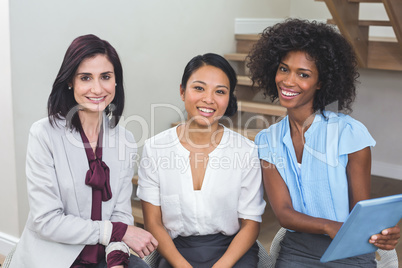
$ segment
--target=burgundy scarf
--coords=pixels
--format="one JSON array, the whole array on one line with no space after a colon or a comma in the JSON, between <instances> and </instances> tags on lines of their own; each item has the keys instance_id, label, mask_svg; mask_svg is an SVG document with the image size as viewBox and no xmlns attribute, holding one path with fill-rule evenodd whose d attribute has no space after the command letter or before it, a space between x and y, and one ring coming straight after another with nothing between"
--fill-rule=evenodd
<instances>
[{"instance_id":1,"label":"burgundy scarf","mask_svg":"<svg viewBox=\"0 0 402 268\"><path fill-rule=\"evenodd\" d=\"M86 174L85 184L92 187L92 201L91 220L98 221L102 220L102 201L107 201L112 198L112 194L110 186L109 168L102 160L102 146L103 130L102 126L98 138L95 154L81 126L80 133L85 149L89 165L89 169ZM105 258L105 247L99 243L95 245L86 245L76 260L82 264L96 264Z\"/></svg>"}]
</instances>

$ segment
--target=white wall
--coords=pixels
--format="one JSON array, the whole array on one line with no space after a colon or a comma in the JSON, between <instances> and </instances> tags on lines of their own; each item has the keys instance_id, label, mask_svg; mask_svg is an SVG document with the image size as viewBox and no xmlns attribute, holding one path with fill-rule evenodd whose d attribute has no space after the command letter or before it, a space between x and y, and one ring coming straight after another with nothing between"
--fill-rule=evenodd
<instances>
[{"instance_id":1,"label":"white wall","mask_svg":"<svg viewBox=\"0 0 402 268\"><path fill-rule=\"evenodd\" d=\"M222 54L235 50L234 30L234 19L240 17L285 17L289 11L289 1L277 0L253 0L252 2L244 0L209 0L199 1L177 0L118 0L113 2L101 0L75 0L63 1L41 0L34 1L14 0L10 2L11 38L11 55L15 135L18 195L19 231L23 229L29 209L27 199L24 167L28 132L31 124L46 115L47 98L66 49L73 39L82 34L93 33L110 42L117 50L123 63L127 96L125 116L140 115L147 123L151 122L151 104L167 103L183 108L179 95L179 84L185 64L195 55L210 52ZM177 113L170 109L157 109L156 114L155 134L169 127L171 122L180 119ZM127 126L134 134L138 141L143 137L140 123L131 122ZM153 134L149 132L145 138Z\"/></svg>"},{"instance_id":2,"label":"white wall","mask_svg":"<svg viewBox=\"0 0 402 268\"><path fill-rule=\"evenodd\" d=\"M310 19L326 19L331 18L330 12L328 10L326 6L325 2L318 2L314 0L289 0L291 1L290 6L290 10L289 17L297 18Z\"/></svg>"},{"instance_id":3,"label":"white wall","mask_svg":"<svg viewBox=\"0 0 402 268\"><path fill-rule=\"evenodd\" d=\"M353 111L352 116L364 123L376 141L377 143L372 152L373 157L372 174L402 180L402 143L400 137L400 133L402 133L402 121L401 117L402 113L402 72L398 71L385 71L365 69L360 69L361 78L356 101L353 107Z\"/></svg>"},{"instance_id":4,"label":"white wall","mask_svg":"<svg viewBox=\"0 0 402 268\"><path fill-rule=\"evenodd\" d=\"M7 0L0 0L0 34L1 38L0 47L0 66L1 82L0 93L1 91L0 105L2 114L0 118L0 124L1 128L0 135L0 146L1 150L0 157L0 168L1 172L0 179L0 197L1 195L0 209L2 216L0 222L0 252L8 251L11 242L15 242L15 237L19 236L18 219L18 200L16 180L16 169L13 120L12 97L11 69L10 52L9 4Z\"/></svg>"}]
</instances>

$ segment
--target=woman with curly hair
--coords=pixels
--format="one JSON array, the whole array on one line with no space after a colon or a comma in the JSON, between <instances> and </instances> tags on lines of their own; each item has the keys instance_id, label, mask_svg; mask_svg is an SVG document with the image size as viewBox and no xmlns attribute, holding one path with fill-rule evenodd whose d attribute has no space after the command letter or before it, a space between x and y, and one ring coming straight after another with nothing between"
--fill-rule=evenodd
<instances>
[{"instance_id":1,"label":"woman with curly hair","mask_svg":"<svg viewBox=\"0 0 402 268\"><path fill-rule=\"evenodd\" d=\"M363 124L343 113L329 110L330 106L341 111L351 111L351 106L356 94L356 84L358 76L356 58L351 46L334 28L325 24L296 19L289 19L284 22L265 29L260 39L250 53L248 65L253 83L258 85L273 101L279 99L280 104L287 108L288 114L284 119L259 133L256 138L263 172L264 185L271 205L281 225L288 229L282 242L276 267L323 267L319 260L354 206L359 201L370 198L371 148L376 143ZM369 242L382 249L393 249L399 238L399 227L395 226L371 237ZM348 265L355 267L376 267L374 253L326 263L324 267L344 267Z\"/></svg>"}]
</instances>

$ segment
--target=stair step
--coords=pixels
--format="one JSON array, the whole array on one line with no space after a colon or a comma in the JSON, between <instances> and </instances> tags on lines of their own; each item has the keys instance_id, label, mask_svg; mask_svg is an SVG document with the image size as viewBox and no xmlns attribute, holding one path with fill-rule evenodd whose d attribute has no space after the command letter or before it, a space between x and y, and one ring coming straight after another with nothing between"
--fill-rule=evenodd
<instances>
[{"instance_id":1,"label":"stair step","mask_svg":"<svg viewBox=\"0 0 402 268\"><path fill-rule=\"evenodd\" d=\"M399 0L383 0L384 5L385 9L393 27L394 32L399 44L400 48L402 48L402 2Z\"/></svg>"},{"instance_id":2,"label":"stair step","mask_svg":"<svg viewBox=\"0 0 402 268\"><path fill-rule=\"evenodd\" d=\"M224 55L225 59L233 61L246 61L246 59L248 55L247 53L229 53Z\"/></svg>"},{"instance_id":3,"label":"stair step","mask_svg":"<svg viewBox=\"0 0 402 268\"><path fill-rule=\"evenodd\" d=\"M360 3L382 3L382 0L348 0L349 2Z\"/></svg>"},{"instance_id":4,"label":"stair step","mask_svg":"<svg viewBox=\"0 0 402 268\"><path fill-rule=\"evenodd\" d=\"M390 21L382 20L359 20L359 26L392 26L392 25ZM329 24L331 24L336 25L335 21L332 19L328 19L327 22Z\"/></svg>"},{"instance_id":5,"label":"stair step","mask_svg":"<svg viewBox=\"0 0 402 268\"><path fill-rule=\"evenodd\" d=\"M137 200L131 200L132 216L133 214L134 219L134 223L137 224L144 224L144 220L142 211L141 202Z\"/></svg>"},{"instance_id":6,"label":"stair step","mask_svg":"<svg viewBox=\"0 0 402 268\"><path fill-rule=\"evenodd\" d=\"M260 35L258 34L237 34L236 36L235 34L236 44L236 52L239 53L244 53L248 54L255 44L260 38Z\"/></svg>"},{"instance_id":7,"label":"stair step","mask_svg":"<svg viewBox=\"0 0 402 268\"><path fill-rule=\"evenodd\" d=\"M260 39L260 35L258 34L236 34L235 37L235 39L239 41L239 40L252 41L258 41Z\"/></svg>"},{"instance_id":8,"label":"stair step","mask_svg":"<svg viewBox=\"0 0 402 268\"><path fill-rule=\"evenodd\" d=\"M287 112L286 108L283 107L279 105L272 104L259 102L245 101L238 101L238 110L243 112L247 112L266 115L282 116L286 116Z\"/></svg>"},{"instance_id":9,"label":"stair step","mask_svg":"<svg viewBox=\"0 0 402 268\"><path fill-rule=\"evenodd\" d=\"M236 132L240 134L253 141L254 141L256 136L259 132L263 130L264 129L252 129L234 128L229 128Z\"/></svg>"},{"instance_id":10,"label":"stair step","mask_svg":"<svg viewBox=\"0 0 402 268\"><path fill-rule=\"evenodd\" d=\"M382 0L348 0L348 2L359 3L382 3ZM325 2L325 0L316 0L314 1L321 2Z\"/></svg>"},{"instance_id":11,"label":"stair step","mask_svg":"<svg viewBox=\"0 0 402 268\"><path fill-rule=\"evenodd\" d=\"M132 184L137 185L138 185L138 175L134 175L132 179Z\"/></svg>"},{"instance_id":12,"label":"stair step","mask_svg":"<svg viewBox=\"0 0 402 268\"><path fill-rule=\"evenodd\" d=\"M371 41L376 42L385 42L392 43L396 43L399 41L395 38L397 37L382 37L374 36L370 36L369 39L370 43Z\"/></svg>"},{"instance_id":13,"label":"stair step","mask_svg":"<svg viewBox=\"0 0 402 268\"><path fill-rule=\"evenodd\" d=\"M238 75L238 77L237 75L238 85L248 86L252 86L252 80L250 78L246 76L242 76Z\"/></svg>"},{"instance_id":14,"label":"stair step","mask_svg":"<svg viewBox=\"0 0 402 268\"><path fill-rule=\"evenodd\" d=\"M133 200L132 198L131 202L132 214L134 218L134 223L137 224L144 224L141 202L138 200ZM134 175L132 179L132 184L134 185L138 185L138 175Z\"/></svg>"}]
</instances>

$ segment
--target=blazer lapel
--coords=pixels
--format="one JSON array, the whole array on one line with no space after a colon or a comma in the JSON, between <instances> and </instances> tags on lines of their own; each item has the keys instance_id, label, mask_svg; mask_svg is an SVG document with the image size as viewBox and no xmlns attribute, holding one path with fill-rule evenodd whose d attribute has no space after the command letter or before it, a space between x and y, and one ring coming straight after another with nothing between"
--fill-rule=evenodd
<instances>
[{"instance_id":1,"label":"blazer lapel","mask_svg":"<svg viewBox=\"0 0 402 268\"><path fill-rule=\"evenodd\" d=\"M65 135L63 135L63 142L66 155L68 160L68 164L70 171L72 182L75 188L76 198L80 216L85 219L91 219L92 195L92 188L86 185L85 184L85 177L88 170L89 166L87 158L81 137L78 131L72 131L65 127Z\"/></svg>"},{"instance_id":2,"label":"blazer lapel","mask_svg":"<svg viewBox=\"0 0 402 268\"><path fill-rule=\"evenodd\" d=\"M109 128L109 123L105 115L104 117L103 124L103 129L102 152L102 159L106 164L109 168L110 172L110 184L113 198L117 194L118 181L120 168L119 154L118 156L119 149L118 130L118 125L114 128ZM110 202L102 202L102 215L108 214L106 210L109 210L109 204L112 205Z\"/></svg>"}]
</instances>

